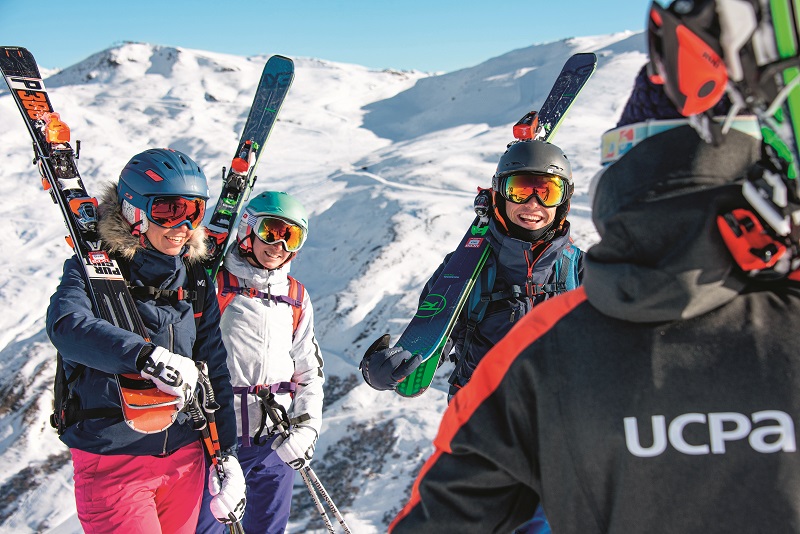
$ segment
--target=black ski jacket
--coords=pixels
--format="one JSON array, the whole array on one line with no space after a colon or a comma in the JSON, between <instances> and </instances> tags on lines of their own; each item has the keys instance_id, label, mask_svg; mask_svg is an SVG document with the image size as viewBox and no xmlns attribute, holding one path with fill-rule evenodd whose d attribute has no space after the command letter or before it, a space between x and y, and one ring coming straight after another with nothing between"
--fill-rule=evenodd
<instances>
[{"instance_id":1,"label":"black ski jacket","mask_svg":"<svg viewBox=\"0 0 800 534\"><path fill-rule=\"evenodd\" d=\"M536 307L482 360L469 384L452 399L435 440L436 451L422 469L409 502L389 528L395 534L509 532L532 515L540 499L554 533L663 533L800 532L800 455L797 451L796 423L800 418L800 283L789 281L755 283L736 269L716 227L716 214L745 205L737 179L760 156L760 142L733 130L718 148L703 143L690 127L682 127L645 140L605 172L598 184L592 213L602 241L587 252L583 286Z\"/></svg>"}]
</instances>

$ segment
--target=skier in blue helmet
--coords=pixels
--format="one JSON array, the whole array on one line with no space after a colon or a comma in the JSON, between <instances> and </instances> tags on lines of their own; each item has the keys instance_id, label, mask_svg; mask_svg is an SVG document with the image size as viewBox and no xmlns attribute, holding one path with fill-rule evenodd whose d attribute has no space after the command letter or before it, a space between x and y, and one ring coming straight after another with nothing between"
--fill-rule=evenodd
<instances>
[{"instance_id":1,"label":"skier in blue helmet","mask_svg":"<svg viewBox=\"0 0 800 534\"><path fill-rule=\"evenodd\" d=\"M236 458L236 433L230 377L225 363L226 353L219 327L219 310L213 292L208 291L201 302L189 279L212 283L200 265L205 253L203 218L208 192L206 176L188 155L170 149L151 149L134 156L123 169L117 183L107 185L99 206L98 232L108 253L118 260L148 334L146 338L95 317L80 261L75 255L66 261L62 280L49 305L46 323L48 335L61 356L67 376L71 376L60 423L61 439L72 451L78 517L87 532L195 532L206 471L199 431L194 430L189 418L180 414L162 426L129 425L121 406L121 391L114 377L124 374L135 374L152 381L158 389L175 397L178 409L190 404L197 393L198 362L204 361L220 407L216 416L226 475L210 505L213 515L229 521L231 515L241 517L245 504L244 480Z\"/></svg>"}]
</instances>

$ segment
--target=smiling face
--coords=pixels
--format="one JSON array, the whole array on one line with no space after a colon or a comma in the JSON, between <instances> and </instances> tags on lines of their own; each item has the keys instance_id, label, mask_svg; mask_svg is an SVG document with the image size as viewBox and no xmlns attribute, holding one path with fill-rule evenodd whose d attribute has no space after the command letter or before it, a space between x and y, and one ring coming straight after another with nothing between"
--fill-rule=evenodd
<instances>
[{"instance_id":1,"label":"smiling face","mask_svg":"<svg viewBox=\"0 0 800 534\"><path fill-rule=\"evenodd\" d=\"M290 256L290 252L286 251L282 243L280 242L270 244L264 243L261 239L253 238L253 253L261 265L265 268L271 270L281 267Z\"/></svg>"},{"instance_id":2,"label":"smiling face","mask_svg":"<svg viewBox=\"0 0 800 534\"><path fill-rule=\"evenodd\" d=\"M528 199L526 203L522 204L518 204L508 201L505 204L506 215L511 222L527 230L538 230L551 224L555 218L557 207L546 208L539 203L534 196Z\"/></svg>"},{"instance_id":3,"label":"smiling face","mask_svg":"<svg viewBox=\"0 0 800 534\"><path fill-rule=\"evenodd\" d=\"M191 237L194 231L190 230L187 225L183 225L173 228L164 228L154 223L150 223L145 235L156 250L166 255L175 256L181 253L182 249Z\"/></svg>"}]
</instances>

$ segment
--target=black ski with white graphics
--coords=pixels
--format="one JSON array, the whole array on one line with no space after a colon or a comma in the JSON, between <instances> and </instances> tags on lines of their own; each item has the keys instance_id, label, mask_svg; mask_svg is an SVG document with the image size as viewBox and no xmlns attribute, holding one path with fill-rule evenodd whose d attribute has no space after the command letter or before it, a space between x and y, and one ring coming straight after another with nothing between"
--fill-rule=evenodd
<instances>
[{"instance_id":1,"label":"black ski with white graphics","mask_svg":"<svg viewBox=\"0 0 800 534\"><path fill-rule=\"evenodd\" d=\"M423 393L431 384L447 341L460 314L491 251L491 246L485 236L489 227L490 209L485 198L481 198L486 192L482 190L475 202L476 218L457 249L453 253L428 294L396 344L415 355L422 355L421 365L396 387L397 393L405 397L414 397ZM555 81L539 112L530 111L514 125L513 132L517 142L532 139L549 141L555 133L578 95L595 70L597 59L595 53L578 53L568 59Z\"/></svg>"},{"instance_id":2,"label":"black ski with white graphics","mask_svg":"<svg viewBox=\"0 0 800 534\"><path fill-rule=\"evenodd\" d=\"M222 263L227 246L242 207L248 198L256 179L255 170L262 152L263 146L267 141L294 76L294 65L291 59L278 55L269 58L263 70L247 120L231 165L227 172L223 168L223 186L219 199L207 225L209 257L203 264L213 280Z\"/></svg>"},{"instance_id":3,"label":"black ski with white graphics","mask_svg":"<svg viewBox=\"0 0 800 534\"><path fill-rule=\"evenodd\" d=\"M97 226L97 200L88 193L79 174L76 163L77 156L70 144L70 130L54 111L34 57L27 49L19 47L0 47L0 70L22 115L33 142L36 163L42 178L42 185L59 208L69 233L67 240L83 264L88 291L96 316L124 329L137 333L147 340L148 335L118 264L102 247ZM177 398L159 391L152 382L136 374L116 376L120 389L120 403L127 423L134 430L145 433L158 432L168 427L175 419ZM54 414L55 423L63 414Z\"/></svg>"}]
</instances>

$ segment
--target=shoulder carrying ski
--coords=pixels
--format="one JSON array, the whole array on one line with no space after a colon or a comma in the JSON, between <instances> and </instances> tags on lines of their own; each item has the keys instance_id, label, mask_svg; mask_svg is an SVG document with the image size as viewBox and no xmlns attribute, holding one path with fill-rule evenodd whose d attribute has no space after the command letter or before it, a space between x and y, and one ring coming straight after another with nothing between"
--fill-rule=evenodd
<instances>
[{"instance_id":1,"label":"shoulder carrying ski","mask_svg":"<svg viewBox=\"0 0 800 534\"><path fill-rule=\"evenodd\" d=\"M269 58L263 70L247 120L232 162L228 171L223 168L223 187L218 201L207 225L209 256L203 265L214 280L222 262L241 208L248 198L256 179L255 172L263 147L269 136L294 76L294 65L291 59L278 55Z\"/></svg>"},{"instance_id":2,"label":"shoulder carrying ski","mask_svg":"<svg viewBox=\"0 0 800 534\"><path fill-rule=\"evenodd\" d=\"M88 293L97 316L117 326L137 333L147 340L148 336L118 264L102 247L97 229L97 200L86 191L76 165L77 156L70 144L70 130L54 111L33 55L23 47L0 47L0 70L23 117L31 138L43 186L60 209L69 233L67 240L84 267ZM136 374L117 376L123 414L128 425L134 430L144 433L160 432L170 426L177 416L176 404L178 399L158 390L152 382ZM61 433L67 406L60 406L58 401L52 421Z\"/></svg>"},{"instance_id":3,"label":"shoulder carrying ski","mask_svg":"<svg viewBox=\"0 0 800 534\"><path fill-rule=\"evenodd\" d=\"M478 216L459 246L451 256L444 269L396 344L415 355L422 354L422 362L416 370L396 387L397 393L405 397L414 397L423 393L429 386L439 365L445 345L491 250L488 240L481 238L488 231L490 199L485 209L479 193L475 206ZM513 129L516 140L537 139L547 141L552 138L578 95L595 70L597 59L595 53L579 53L570 57L563 67L539 112L531 111L515 124Z\"/></svg>"}]
</instances>

